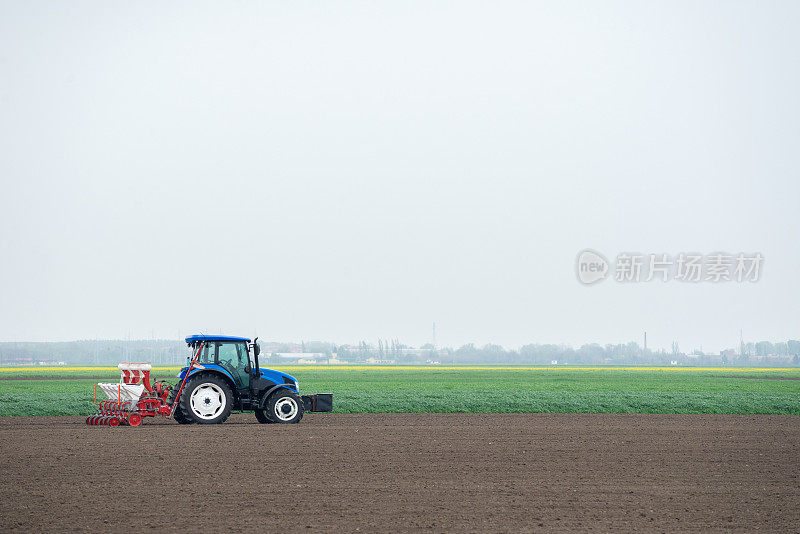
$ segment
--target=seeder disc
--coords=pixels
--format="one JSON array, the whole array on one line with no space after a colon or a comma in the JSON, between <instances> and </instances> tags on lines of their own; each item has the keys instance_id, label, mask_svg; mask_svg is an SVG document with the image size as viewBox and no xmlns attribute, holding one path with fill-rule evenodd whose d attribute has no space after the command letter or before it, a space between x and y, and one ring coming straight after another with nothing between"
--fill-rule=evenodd
<instances>
[{"instance_id":1,"label":"seeder disc","mask_svg":"<svg viewBox=\"0 0 800 534\"><path fill-rule=\"evenodd\" d=\"M136 413L131 413L133 414L130 414L127 421L130 426L139 426L141 423L142 419L140 415Z\"/></svg>"},{"instance_id":2,"label":"seeder disc","mask_svg":"<svg viewBox=\"0 0 800 534\"><path fill-rule=\"evenodd\" d=\"M120 425L120 419L116 417L109 417L106 424L109 426L113 426L115 427Z\"/></svg>"}]
</instances>

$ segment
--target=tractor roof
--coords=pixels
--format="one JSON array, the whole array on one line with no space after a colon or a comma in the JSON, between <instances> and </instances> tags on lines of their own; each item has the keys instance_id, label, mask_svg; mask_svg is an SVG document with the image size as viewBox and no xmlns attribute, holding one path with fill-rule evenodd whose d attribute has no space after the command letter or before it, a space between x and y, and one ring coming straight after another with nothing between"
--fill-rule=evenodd
<instances>
[{"instance_id":1,"label":"tractor roof","mask_svg":"<svg viewBox=\"0 0 800 534\"><path fill-rule=\"evenodd\" d=\"M206 341L229 341L250 342L249 338L230 336L215 335L211 335L195 334L197 335L192 335L185 338L186 343L190 344L195 342Z\"/></svg>"}]
</instances>

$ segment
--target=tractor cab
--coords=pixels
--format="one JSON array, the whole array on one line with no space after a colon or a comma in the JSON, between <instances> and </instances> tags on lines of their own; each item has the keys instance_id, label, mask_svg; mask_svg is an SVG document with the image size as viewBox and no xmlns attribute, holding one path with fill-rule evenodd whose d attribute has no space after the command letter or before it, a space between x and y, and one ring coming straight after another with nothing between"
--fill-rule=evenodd
<instances>
[{"instance_id":1,"label":"tractor cab","mask_svg":"<svg viewBox=\"0 0 800 534\"><path fill-rule=\"evenodd\" d=\"M193 351L202 346L196 362L207 369L218 368L226 373L233 383L234 389L238 391L249 389L251 377L255 376L258 369L255 352L259 350L257 344L250 344L250 340L245 338L233 338L225 339L219 338L188 342Z\"/></svg>"}]
</instances>

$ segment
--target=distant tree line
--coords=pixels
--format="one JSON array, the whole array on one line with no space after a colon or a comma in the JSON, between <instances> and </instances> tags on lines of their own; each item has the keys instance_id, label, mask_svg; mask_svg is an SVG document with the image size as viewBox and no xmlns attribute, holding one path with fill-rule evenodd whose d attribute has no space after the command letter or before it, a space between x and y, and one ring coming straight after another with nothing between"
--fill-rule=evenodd
<instances>
[{"instance_id":1,"label":"distant tree line","mask_svg":"<svg viewBox=\"0 0 800 534\"><path fill-rule=\"evenodd\" d=\"M68 364L99 365L115 365L123 361L142 361L166 365L182 363L188 354L187 346L183 341L169 340L80 340L65 342L0 342L0 364L57 364L61 362Z\"/></svg>"},{"instance_id":2,"label":"distant tree line","mask_svg":"<svg viewBox=\"0 0 800 534\"><path fill-rule=\"evenodd\" d=\"M688 354L680 352L676 342L670 351L643 349L636 341L623 344L585 344L576 349L567 345L543 344L530 344L522 346L518 351L506 350L498 345L489 345L479 348L471 344L465 345L454 351L446 363L498 363L521 364L577 364L686 365L732 364L743 365L800 365L800 342L792 340L784 343L769 344L773 348L769 348L761 342L754 344L762 349L738 355L732 348L712 354L695 351Z\"/></svg>"},{"instance_id":3,"label":"distant tree line","mask_svg":"<svg viewBox=\"0 0 800 534\"><path fill-rule=\"evenodd\" d=\"M376 344L363 341L354 344L337 345L333 343L316 341L296 343L260 341L264 363L280 363L280 359L268 355L279 353L313 353L323 360L335 358L339 361L357 363L371 359L406 364L434 363L445 364L556 364L711 365L724 364L770 366L800 365L800 341L771 342L765 341L741 343L737 350L729 349L713 354L696 350L688 353L681 352L677 342L673 342L670 351L643 349L636 341L620 344L586 344L576 348L567 345L545 344L527 344L516 350L509 350L499 345L489 344L480 347L469 343L458 348L437 348L429 343L416 348L405 345L397 339L379 339ZM190 353L182 340L81 340L68 342L0 342L0 364L52 364L115 365L122 361L145 361L157 364L172 365L183 364Z\"/></svg>"}]
</instances>

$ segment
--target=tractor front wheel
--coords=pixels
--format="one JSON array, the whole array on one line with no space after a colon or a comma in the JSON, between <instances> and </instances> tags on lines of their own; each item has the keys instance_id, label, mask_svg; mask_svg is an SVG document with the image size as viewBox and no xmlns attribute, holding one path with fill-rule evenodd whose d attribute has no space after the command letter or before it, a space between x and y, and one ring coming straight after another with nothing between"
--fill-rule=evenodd
<instances>
[{"instance_id":1,"label":"tractor front wheel","mask_svg":"<svg viewBox=\"0 0 800 534\"><path fill-rule=\"evenodd\" d=\"M269 424L273 422L267 417L265 410L259 409L255 409L254 411L256 419L257 419L259 423L264 424Z\"/></svg>"},{"instance_id":2,"label":"tractor front wheel","mask_svg":"<svg viewBox=\"0 0 800 534\"><path fill-rule=\"evenodd\" d=\"M302 418L304 411L304 405L300 397L288 389L281 388L273 393L267 400L265 408L266 415L273 423L288 424L298 423Z\"/></svg>"},{"instance_id":3,"label":"tractor front wheel","mask_svg":"<svg viewBox=\"0 0 800 534\"><path fill-rule=\"evenodd\" d=\"M210 374L201 374L188 380L181 394L179 408L185 417L197 424L215 424L224 422L230 416L233 400L233 394L228 384L223 378Z\"/></svg>"}]
</instances>

